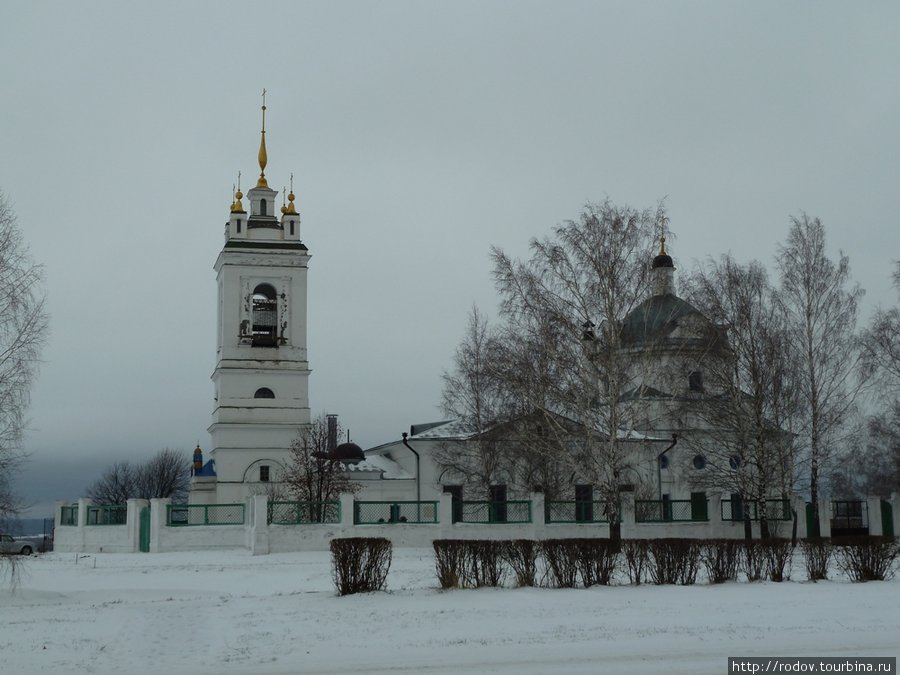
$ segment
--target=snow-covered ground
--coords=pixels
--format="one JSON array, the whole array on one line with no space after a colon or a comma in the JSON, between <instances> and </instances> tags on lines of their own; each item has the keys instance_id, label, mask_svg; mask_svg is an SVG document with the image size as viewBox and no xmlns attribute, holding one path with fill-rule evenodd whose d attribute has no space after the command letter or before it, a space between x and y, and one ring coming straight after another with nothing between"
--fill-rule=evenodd
<instances>
[{"instance_id":1,"label":"snow-covered ground","mask_svg":"<svg viewBox=\"0 0 900 675\"><path fill-rule=\"evenodd\" d=\"M314 552L252 557L244 552L99 555L49 554L26 559L18 590L0 589L0 673L222 674L303 673L506 673L726 673L727 656L773 655L798 656L900 655L900 581L854 584L840 578L825 582L699 584L691 587L617 586L586 589L490 589L438 591L430 549L395 549L387 592L343 597L334 595L328 553ZM799 559L793 577L804 579Z\"/></svg>"}]
</instances>

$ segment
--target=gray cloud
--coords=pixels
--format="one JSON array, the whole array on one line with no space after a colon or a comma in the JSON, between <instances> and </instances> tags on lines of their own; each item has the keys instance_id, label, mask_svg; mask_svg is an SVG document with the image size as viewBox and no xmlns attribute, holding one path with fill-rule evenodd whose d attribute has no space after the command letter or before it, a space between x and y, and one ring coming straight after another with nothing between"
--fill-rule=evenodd
<instances>
[{"instance_id":1,"label":"gray cloud","mask_svg":"<svg viewBox=\"0 0 900 675\"><path fill-rule=\"evenodd\" d=\"M338 412L358 443L367 446L396 437L411 422L439 418L440 371L448 364L472 302L495 311L487 249L492 243L525 255L528 240L578 212L585 200L604 198L646 207L666 196L676 240L670 247L679 267L728 250L769 261L791 215L805 209L825 221L834 250L846 250L871 306L895 301L889 286L890 263L900 249L898 165L900 154L900 51L895 34L900 8L894 3L787 5L776 3L263 3L198 3L128 7L112 2L78 6L62 3L22 3L6 7L0 29L0 58L3 62L0 185L13 201L35 256L46 264L53 331L31 408L33 473L45 478L63 458L138 459L160 447L205 444L212 400L215 306L213 262L221 246L231 185L240 169L248 186L255 176L261 88L269 88L267 176L274 187L286 185L292 171L305 240L313 255L309 279L311 401L314 411Z\"/></svg>"}]
</instances>

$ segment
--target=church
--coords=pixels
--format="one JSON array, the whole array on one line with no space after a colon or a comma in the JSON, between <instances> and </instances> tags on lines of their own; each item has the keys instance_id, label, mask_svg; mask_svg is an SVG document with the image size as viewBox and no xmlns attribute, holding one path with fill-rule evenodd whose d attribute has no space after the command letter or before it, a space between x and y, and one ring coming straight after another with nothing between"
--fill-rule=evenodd
<instances>
[{"instance_id":1,"label":"church","mask_svg":"<svg viewBox=\"0 0 900 675\"><path fill-rule=\"evenodd\" d=\"M727 437L701 413L710 401L742 400L724 393L713 374L719 362L728 363L728 333L675 293L675 264L662 239L658 256L648 256L650 282L646 298L621 321L619 348L637 354L622 401L622 424L614 432L625 459L605 487L592 483L579 460L559 470L560 462L549 452L539 457L555 471L554 484L521 470L523 448L545 435L547 421L534 414L492 425L478 435L458 419L413 424L403 438L364 451L351 443L329 443L328 454L356 487L322 501L290 501L280 477L292 460L292 444L312 427L309 392L310 365L307 350L307 276L311 254L301 238L301 221L293 189L280 201L267 180L266 108L263 102L256 184L244 194L238 181L228 212L223 245L214 264L217 287L216 350L209 450L194 450L188 504L172 504L170 499L129 499L127 504L58 503L55 547L61 551L153 552L246 547L255 554L327 548L335 536L384 536L401 546L427 546L436 539L456 538L663 537L745 537L771 520L774 533L784 535L792 523L802 537L812 526L801 517L804 502L783 483L760 493L745 490L729 478L750 472L742 456L719 453ZM485 442L506 444L505 465L480 482L448 465L447 457L476 455ZM604 441L599 425L562 418L563 442L588 432L585 448ZM591 353L592 327L585 325L581 338L585 356ZM874 519L864 529L873 535L894 530ZM821 532L832 532L825 504L819 506ZM876 500L861 504L870 510L886 508ZM605 405L599 395L590 407ZM891 508L900 513L900 499Z\"/></svg>"},{"instance_id":2,"label":"church","mask_svg":"<svg viewBox=\"0 0 900 675\"><path fill-rule=\"evenodd\" d=\"M257 182L244 196L238 184L225 229L224 244L215 263L218 302L213 404L208 457L198 446L194 453L189 502L193 504L237 504L256 494L270 493L290 461L291 444L310 423L309 382L310 370L307 351L307 274L311 255L301 239L301 222L292 188L278 214L277 193L267 185L266 107L263 103ZM704 427L690 409L712 394L704 380L704 366L727 350L727 335L675 292L674 263L662 239L658 256L649 261L651 284L647 299L623 319L621 334L622 348L645 354L629 377L632 388L625 404L629 418L622 431L630 459L620 482L640 500L705 504L707 488L728 494L727 485L716 486L707 476L708 460L698 448L715 430ZM495 502L526 498L535 488L536 480L517 480L515 466L508 466L507 477L477 489L439 460L441 452L464 452L480 441L457 420L412 425L405 438L362 452L357 448L343 463L348 476L360 487L359 499L429 502L448 492L458 501L475 498ZM549 492L548 498L592 502L603 497L575 474ZM501 431L509 443L534 430L519 424ZM706 511L698 506L694 516Z\"/></svg>"}]
</instances>

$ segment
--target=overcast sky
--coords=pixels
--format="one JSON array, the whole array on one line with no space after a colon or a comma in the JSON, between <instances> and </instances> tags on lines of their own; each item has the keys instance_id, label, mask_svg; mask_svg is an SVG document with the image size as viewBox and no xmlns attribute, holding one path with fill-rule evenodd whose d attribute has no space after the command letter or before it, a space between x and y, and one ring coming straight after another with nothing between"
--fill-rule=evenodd
<instances>
[{"instance_id":1,"label":"overcast sky","mask_svg":"<svg viewBox=\"0 0 900 675\"><path fill-rule=\"evenodd\" d=\"M216 317L214 260L221 248L235 174L243 172L245 190L257 176L261 90L267 88L268 183L278 190L293 172L304 241L311 251L308 321L311 411L336 413L364 448L394 439L412 423L439 420L440 374L449 365L473 302L493 316L496 307L488 256L491 244L524 256L529 239L578 214L584 202L604 199L646 208L665 198L676 239L669 248L679 269L731 250L738 258L770 261L792 215L805 211L826 223L832 252L847 251L855 277L867 290L866 310L896 301L890 286L891 264L900 254L900 3L532 2L216 3L5 2L0 9L0 187L12 202L35 257L45 265L52 331L34 392L27 448L32 454L22 485L41 517L55 498L74 499L110 461L142 459L163 447L209 446Z\"/></svg>"}]
</instances>

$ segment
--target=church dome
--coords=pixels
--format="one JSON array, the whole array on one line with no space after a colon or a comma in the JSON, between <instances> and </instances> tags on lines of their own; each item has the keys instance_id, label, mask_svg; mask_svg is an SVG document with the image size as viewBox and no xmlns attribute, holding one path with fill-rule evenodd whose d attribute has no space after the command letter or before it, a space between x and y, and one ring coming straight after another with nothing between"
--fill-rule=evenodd
<instances>
[{"instance_id":1,"label":"church dome","mask_svg":"<svg viewBox=\"0 0 900 675\"><path fill-rule=\"evenodd\" d=\"M635 345L655 342L669 337L675 330L683 319L691 315L703 316L701 312L687 302L671 294L651 296L626 316L622 324L621 337L624 344L629 345Z\"/></svg>"},{"instance_id":2,"label":"church dome","mask_svg":"<svg viewBox=\"0 0 900 675\"><path fill-rule=\"evenodd\" d=\"M352 442L347 442L337 446L331 453L331 458L338 461L346 463L353 463L365 460L365 455L360 446Z\"/></svg>"},{"instance_id":3,"label":"church dome","mask_svg":"<svg viewBox=\"0 0 900 675\"><path fill-rule=\"evenodd\" d=\"M663 267L672 268L675 266L674 265L672 257L666 254L662 254L655 256L651 264L652 269L655 269Z\"/></svg>"}]
</instances>

